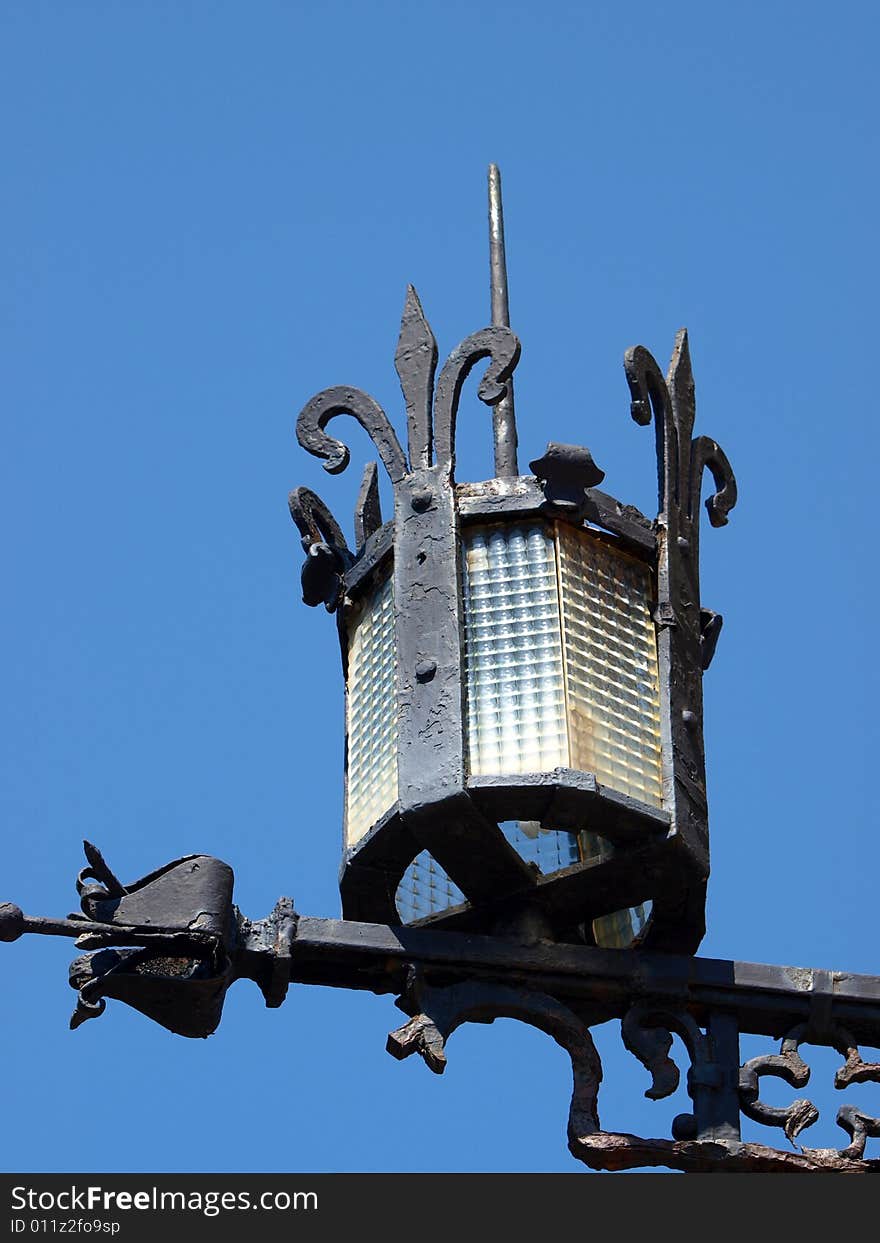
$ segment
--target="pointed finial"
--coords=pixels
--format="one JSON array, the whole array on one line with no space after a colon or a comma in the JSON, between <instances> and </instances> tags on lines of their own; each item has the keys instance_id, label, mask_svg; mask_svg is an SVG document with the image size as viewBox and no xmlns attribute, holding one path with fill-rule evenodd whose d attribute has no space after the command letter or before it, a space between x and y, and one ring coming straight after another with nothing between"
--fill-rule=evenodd
<instances>
[{"instance_id":1,"label":"pointed finial","mask_svg":"<svg viewBox=\"0 0 880 1243\"><path fill-rule=\"evenodd\" d=\"M508 292L500 170L495 163L489 165L488 175L489 205L490 277L492 326L510 327ZM508 381L506 396L493 408L493 428L495 452L495 469L497 477L514 477L518 475L517 446L514 406L513 379Z\"/></svg>"}]
</instances>

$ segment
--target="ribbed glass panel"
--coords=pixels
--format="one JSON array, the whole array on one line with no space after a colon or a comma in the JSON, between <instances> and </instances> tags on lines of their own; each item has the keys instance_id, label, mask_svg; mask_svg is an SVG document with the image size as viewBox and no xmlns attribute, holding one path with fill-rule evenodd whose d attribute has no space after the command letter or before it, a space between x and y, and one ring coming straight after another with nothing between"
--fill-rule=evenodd
<instances>
[{"instance_id":1,"label":"ribbed glass panel","mask_svg":"<svg viewBox=\"0 0 880 1243\"><path fill-rule=\"evenodd\" d=\"M568 755L555 551L552 531L541 522L465 528L462 534L463 564L464 663L466 690L468 764L471 775L536 772L568 764Z\"/></svg>"},{"instance_id":2,"label":"ribbed glass panel","mask_svg":"<svg viewBox=\"0 0 880 1243\"><path fill-rule=\"evenodd\" d=\"M593 773L601 783L656 807L662 807L658 668L655 633L650 608L650 577L648 567L587 533L561 523L557 524L568 717L572 768Z\"/></svg>"},{"instance_id":3,"label":"ribbed glass panel","mask_svg":"<svg viewBox=\"0 0 880 1243\"><path fill-rule=\"evenodd\" d=\"M508 841L525 861L536 864L543 876L581 862L578 839L578 835L561 830L543 829L538 822L526 821L501 822L500 827Z\"/></svg>"},{"instance_id":4,"label":"ribbed glass panel","mask_svg":"<svg viewBox=\"0 0 880 1243\"><path fill-rule=\"evenodd\" d=\"M392 579L390 575L366 603L360 615L349 629L347 716L348 751L346 837L348 847L359 841L380 816L397 800L397 716L395 678L395 640Z\"/></svg>"},{"instance_id":5,"label":"ribbed glass panel","mask_svg":"<svg viewBox=\"0 0 880 1243\"><path fill-rule=\"evenodd\" d=\"M406 870L398 888L395 899L398 912L403 922L408 923L463 903L467 900L445 871L427 851L423 851Z\"/></svg>"},{"instance_id":6,"label":"ribbed glass panel","mask_svg":"<svg viewBox=\"0 0 880 1243\"><path fill-rule=\"evenodd\" d=\"M420 854L406 870L398 888L395 900L397 908L403 922L408 923L466 902L466 897L429 853L425 851ZM526 861L535 863L543 874L549 874L579 862L581 857L579 847L578 835L558 830L544 830L535 822L510 821L499 824L504 835Z\"/></svg>"}]
</instances>

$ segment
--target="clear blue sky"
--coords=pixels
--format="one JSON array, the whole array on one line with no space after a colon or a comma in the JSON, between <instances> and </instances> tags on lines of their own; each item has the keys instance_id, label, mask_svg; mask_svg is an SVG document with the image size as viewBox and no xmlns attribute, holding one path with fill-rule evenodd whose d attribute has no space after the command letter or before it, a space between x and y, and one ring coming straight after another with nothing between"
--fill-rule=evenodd
<instances>
[{"instance_id":1,"label":"clear blue sky","mask_svg":"<svg viewBox=\"0 0 880 1243\"><path fill-rule=\"evenodd\" d=\"M210 852L233 864L240 908L261 918L285 892L305 914L337 915L342 781L342 686L333 620L299 604L299 541L285 509L290 487L310 484L347 520L360 471L331 480L294 442L294 417L307 398L330 383L361 385L401 419L393 356L406 282L415 282L443 353L488 320L484 172L497 159L504 175L513 326L524 343L516 390L523 464L552 440L588 444L613 494L655 513L653 434L631 423L621 359L626 346L644 343L665 367L677 327L690 328L701 431L721 442L738 476L741 499L728 528L703 535L703 601L726 617L705 692L713 868L703 955L880 973L873 923L878 878L875 492L878 444L872 349L877 317L876 5L637 3L462 4L4 0L2 14L3 486L2 896L37 914L72 911L83 836L97 842L125 881L190 851ZM232 988L219 1032L205 1043L176 1038L120 1004L71 1035L68 943L33 937L0 949L6 1171L578 1170L564 1146L570 1077L565 1055L541 1033L506 1022L457 1032L444 1078L384 1053L385 1035L400 1019L390 999L299 987L272 1013L248 982ZM597 1033L606 1061L599 1111L607 1128L661 1136L687 1101L646 1102L647 1074L621 1047L616 1023ZM459 478L485 478L492 463L488 414L463 407ZM813 1056L823 1119L803 1141L842 1147L829 1080L836 1057ZM880 1114L880 1086L864 1085L846 1097ZM370 447L356 427L350 441L358 463Z\"/></svg>"}]
</instances>

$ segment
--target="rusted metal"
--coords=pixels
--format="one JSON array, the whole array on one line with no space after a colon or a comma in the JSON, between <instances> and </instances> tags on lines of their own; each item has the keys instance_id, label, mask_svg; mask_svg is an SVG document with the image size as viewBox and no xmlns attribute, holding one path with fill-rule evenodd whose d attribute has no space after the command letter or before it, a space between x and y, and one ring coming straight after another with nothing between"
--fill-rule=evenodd
<instances>
[{"instance_id":1,"label":"rusted metal","mask_svg":"<svg viewBox=\"0 0 880 1243\"><path fill-rule=\"evenodd\" d=\"M410 1021L390 1035L387 1049L399 1059L417 1051L436 1074L446 1067L446 1042L460 1024L512 1017L540 1028L566 1049L572 1061L574 1088L568 1123L569 1151L589 1167L610 1170L659 1166L688 1171L779 1171L880 1172L880 1161L865 1159L866 1139L880 1135L880 1121L847 1102L836 1119L850 1142L840 1149L779 1150L740 1140L739 1115L783 1129L792 1143L819 1115L805 1097L782 1109L760 1100L760 1077L774 1074L800 1090L810 1077L798 1050L802 1044L827 1045L842 1054L835 1087L880 1081L880 1063L863 1061L859 1045L880 1046L880 977L553 943L538 931L488 935L297 916L290 899L281 898L267 919L251 921L232 904L232 869L217 859L195 855L173 862L130 885L122 885L92 847L88 866L77 879L83 916L55 921L25 915L13 903L0 904L0 939L11 941L28 932L78 937L77 946L97 950L73 962L69 977L79 996L72 1027L102 1013L107 998L123 1001L179 1035L202 1038L217 1028L228 988L238 978L256 981L269 1007L281 1005L292 982L396 994ZM686 1081L694 1112L676 1117L670 1139L648 1139L600 1129L598 1095L603 1071L589 1029L616 1016L624 1044L648 1071L647 1097L658 1101L675 1091L681 1073L670 1057L673 1032L682 1038L690 1063ZM740 1065L739 1033L775 1036L785 1031L779 1054L764 1054Z\"/></svg>"}]
</instances>

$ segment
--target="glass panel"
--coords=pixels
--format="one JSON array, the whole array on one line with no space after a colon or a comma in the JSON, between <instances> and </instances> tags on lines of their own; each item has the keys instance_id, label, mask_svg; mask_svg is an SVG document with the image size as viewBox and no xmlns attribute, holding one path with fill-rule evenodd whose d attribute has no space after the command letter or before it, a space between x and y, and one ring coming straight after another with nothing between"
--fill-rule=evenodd
<instances>
[{"instance_id":1,"label":"glass panel","mask_svg":"<svg viewBox=\"0 0 880 1243\"><path fill-rule=\"evenodd\" d=\"M573 833L561 830L543 829L537 822L510 821L499 824L505 836L525 860L536 863L543 875L547 875L580 862L608 858L615 852L612 844L595 834L587 832ZM408 867L401 880L395 900L402 922L408 923L465 903L465 896L428 852L424 850ZM604 948L626 948L644 927L650 915L651 903L647 902L637 907L609 914L592 921L592 930L597 945Z\"/></svg>"},{"instance_id":2,"label":"glass panel","mask_svg":"<svg viewBox=\"0 0 880 1243\"><path fill-rule=\"evenodd\" d=\"M557 523L566 681L572 767L594 774L601 783L656 807L662 807L658 668L655 635L650 606L651 590L649 568L634 558L615 550L588 532Z\"/></svg>"},{"instance_id":3,"label":"glass panel","mask_svg":"<svg viewBox=\"0 0 880 1243\"><path fill-rule=\"evenodd\" d=\"M358 842L377 820L397 800L397 722L395 676L395 642L392 579L390 575L366 603L359 617L349 627L349 642L347 700L347 726L348 742L346 840L349 847Z\"/></svg>"},{"instance_id":4,"label":"glass panel","mask_svg":"<svg viewBox=\"0 0 880 1243\"><path fill-rule=\"evenodd\" d=\"M648 901L639 906L616 912L593 920L592 925L593 934L597 945L602 948L628 948L648 922L653 904Z\"/></svg>"},{"instance_id":5,"label":"glass panel","mask_svg":"<svg viewBox=\"0 0 880 1243\"><path fill-rule=\"evenodd\" d=\"M445 871L427 851L423 851L407 869L402 878L395 897L396 906L403 922L408 923L463 903L467 900Z\"/></svg>"},{"instance_id":6,"label":"glass panel","mask_svg":"<svg viewBox=\"0 0 880 1243\"><path fill-rule=\"evenodd\" d=\"M395 900L401 918L405 924L466 902L465 896L431 855L426 851L420 854L406 870L398 888ZM535 863L544 875L578 863L581 859L577 835L563 831L542 829L537 822L510 821L499 824L506 838L526 861Z\"/></svg>"},{"instance_id":7,"label":"glass panel","mask_svg":"<svg viewBox=\"0 0 880 1243\"><path fill-rule=\"evenodd\" d=\"M536 864L542 874L546 875L581 862L578 840L578 835L561 830L543 829L538 822L526 821L510 821L499 824L505 837L525 861Z\"/></svg>"},{"instance_id":8,"label":"glass panel","mask_svg":"<svg viewBox=\"0 0 880 1243\"><path fill-rule=\"evenodd\" d=\"M464 668L466 685L468 763L471 775L537 772L568 764L557 579L553 536L543 522L465 528L462 534L463 565Z\"/></svg>"},{"instance_id":9,"label":"glass panel","mask_svg":"<svg viewBox=\"0 0 880 1243\"><path fill-rule=\"evenodd\" d=\"M592 931L597 946L604 948L627 948L647 924L652 908L652 903L648 901L635 907L611 913L592 920ZM583 831L578 836L582 860L598 862L613 856L615 849L611 842L597 834Z\"/></svg>"}]
</instances>

